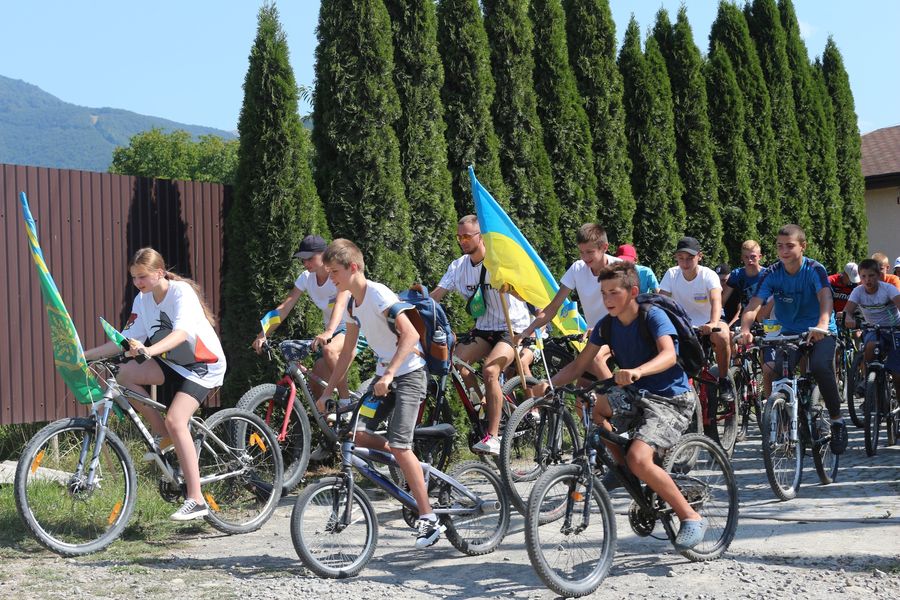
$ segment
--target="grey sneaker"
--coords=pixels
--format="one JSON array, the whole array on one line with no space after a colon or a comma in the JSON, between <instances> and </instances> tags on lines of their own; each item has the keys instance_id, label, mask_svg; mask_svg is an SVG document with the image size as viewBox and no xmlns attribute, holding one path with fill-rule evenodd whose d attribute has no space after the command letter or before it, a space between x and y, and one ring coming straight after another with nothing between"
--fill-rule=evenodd
<instances>
[{"instance_id":1,"label":"grey sneaker","mask_svg":"<svg viewBox=\"0 0 900 600\"><path fill-rule=\"evenodd\" d=\"M193 499L188 498L178 510L170 516L170 519L176 521L186 521L201 518L208 515L208 509L205 503L199 503Z\"/></svg>"},{"instance_id":2,"label":"grey sneaker","mask_svg":"<svg viewBox=\"0 0 900 600\"><path fill-rule=\"evenodd\" d=\"M708 526L707 520L703 518L698 521L682 521L681 526L674 544L677 550L685 550L693 548L702 541Z\"/></svg>"},{"instance_id":3,"label":"grey sneaker","mask_svg":"<svg viewBox=\"0 0 900 600\"><path fill-rule=\"evenodd\" d=\"M417 522L418 531L415 544L416 548L422 549L434 545L439 539L441 533L445 530L444 526L440 524L438 520L424 519L419 519Z\"/></svg>"}]
</instances>

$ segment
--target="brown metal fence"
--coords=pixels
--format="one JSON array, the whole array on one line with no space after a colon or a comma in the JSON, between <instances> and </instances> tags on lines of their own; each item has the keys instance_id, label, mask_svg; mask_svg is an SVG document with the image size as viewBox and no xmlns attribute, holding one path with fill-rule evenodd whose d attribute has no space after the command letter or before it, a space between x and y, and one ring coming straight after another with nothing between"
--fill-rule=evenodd
<instances>
[{"instance_id":1,"label":"brown metal fence","mask_svg":"<svg viewBox=\"0 0 900 600\"><path fill-rule=\"evenodd\" d=\"M221 269L223 257L223 221L230 198L230 188L219 184L149 179L81 171L7 165L0 165L0 190L4 197L0 210L0 264L5 270L6 284L0 292L0 424L48 421L81 412L54 368L45 310L34 265L29 254L18 196L24 190L37 225L38 237L44 256L86 349L105 341L97 319L101 315L119 328L125 323L136 291L126 270L129 257L140 247L152 246L161 252L171 270L200 283L214 312L221 314Z\"/></svg>"}]
</instances>

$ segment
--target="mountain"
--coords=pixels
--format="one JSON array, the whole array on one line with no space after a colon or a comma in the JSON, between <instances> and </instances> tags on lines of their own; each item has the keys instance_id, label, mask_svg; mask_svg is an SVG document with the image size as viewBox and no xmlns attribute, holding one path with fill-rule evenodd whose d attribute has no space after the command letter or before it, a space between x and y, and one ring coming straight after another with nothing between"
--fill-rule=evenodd
<instances>
[{"instance_id":1,"label":"mountain","mask_svg":"<svg viewBox=\"0 0 900 600\"><path fill-rule=\"evenodd\" d=\"M29 83L0 76L0 163L76 169L105 172L111 163L113 150L118 146L127 146L131 136L155 127L168 131L183 129L195 136L211 134L227 139L235 139L234 133L207 127L185 124L114 108L88 108L65 102Z\"/></svg>"}]
</instances>

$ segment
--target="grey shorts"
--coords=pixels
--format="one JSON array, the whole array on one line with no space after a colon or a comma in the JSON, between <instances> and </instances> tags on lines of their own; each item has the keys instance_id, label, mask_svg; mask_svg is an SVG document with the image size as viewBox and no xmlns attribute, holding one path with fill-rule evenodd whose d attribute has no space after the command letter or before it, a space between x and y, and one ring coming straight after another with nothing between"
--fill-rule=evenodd
<instances>
[{"instance_id":1,"label":"grey shorts","mask_svg":"<svg viewBox=\"0 0 900 600\"><path fill-rule=\"evenodd\" d=\"M676 443L687 428L695 414L697 398L694 390L672 397L663 397L648 393L636 398L632 401L624 391L616 388L607 395L613 414L612 422L618 431L632 431L632 439L640 439L655 449L669 449Z\"/></svg>"},{"instance_id":2,"label":"grey shorts","mask_svg":"<svg viewBox=\"0 0 900 600\"><path fill-rule=\"evenodd\" d=\"M394 388L393 392L384 397L374 399L378 404L373 417L360 416L360 427L370 434L375 434L380 424L388 418L387 437L389 447L400 449L411 449L415 427L418 418L420 405L425 398L427 390L427 372L423 367L394 378ZM378 376L372 381L378 381Z\"/></svg>"}]
</instances>

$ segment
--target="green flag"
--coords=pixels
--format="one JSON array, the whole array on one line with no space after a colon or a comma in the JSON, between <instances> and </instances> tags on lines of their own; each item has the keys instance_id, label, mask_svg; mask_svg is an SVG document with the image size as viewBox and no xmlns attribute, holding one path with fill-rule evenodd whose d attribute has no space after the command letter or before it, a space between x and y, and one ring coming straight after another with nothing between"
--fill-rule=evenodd
<instances>
[{"instance_id":1,"label":"green flag","mask_svg":"<svg viewBox=\"0 0 900 600\"><path fill-rule=\"evenodd\" d=\"M126 338L109 323L104 318L100 317L99 319L103 329L108 338L127 351L130 347L130 346Z\"/></svg>"},{"instance_id":2,"label":"green flag","mask_svg":"<svg viewBox=\"0 0 900 600\"><path fill-rule=\"evenodd\" d=\"M55 366L79 403L88 404L101 399L102 393L97 380L88 368L81 343L74 325L45 262L38 241L35 222L31 214L25 193L20 191L20 199L30 251L36 267L48 317Z\"/></svg>"}]
</instances>

